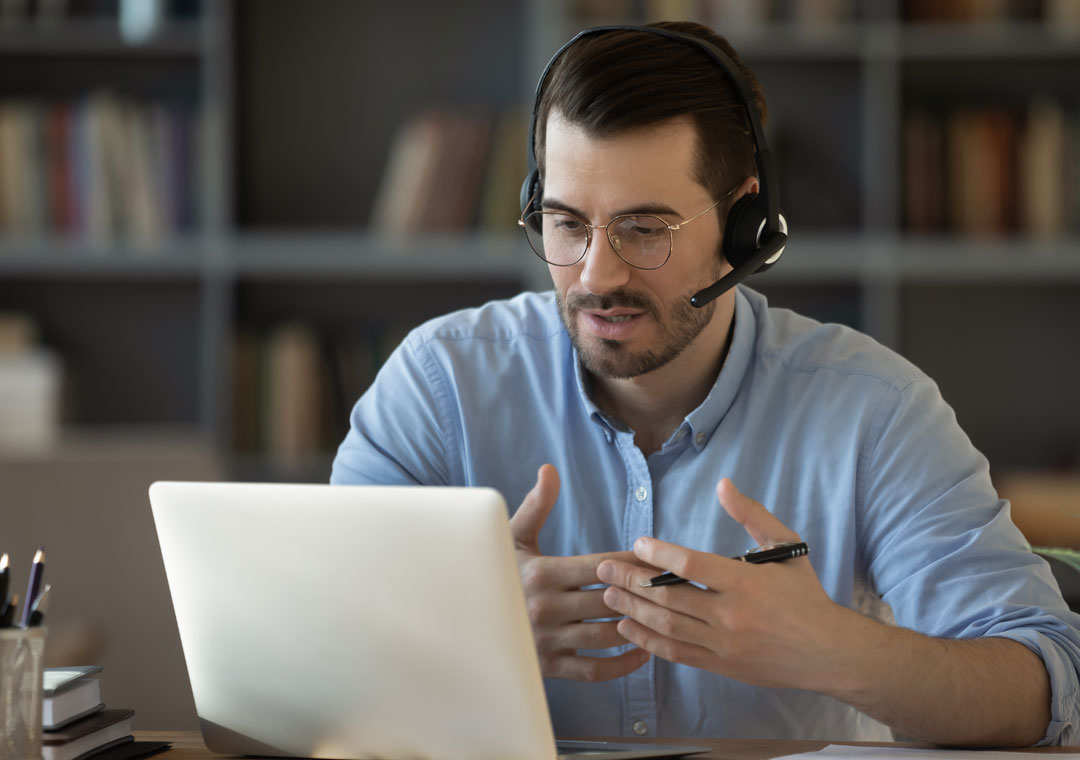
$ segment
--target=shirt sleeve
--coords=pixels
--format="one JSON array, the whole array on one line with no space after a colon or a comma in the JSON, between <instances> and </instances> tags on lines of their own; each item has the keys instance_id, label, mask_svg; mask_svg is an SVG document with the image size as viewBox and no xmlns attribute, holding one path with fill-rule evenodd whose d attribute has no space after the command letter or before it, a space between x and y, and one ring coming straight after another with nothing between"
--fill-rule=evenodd
<instances>
[{"instance_id":1,"label":"shirt sleeve","mask_svg":"<svg viewBox=\"0 0 1080 760\"><path fill-rule=\"evenodd\" d=\"M455 479L453 462L457 448L455 431L460 429L452 415L448 379L429 351L419 330L414 330L392 354L380 370L371 386L356 403L350 415L350 428L335 457L330 480L332 484L430 485L451 485Z\"/></svg>"},{"instance_id":2,"label":"shirt sleeve","mask_svg":"<svg viewBox=\"0 0 1080 760\"><path fill-rule=\"evenodd\" d=\"M1074 744L1080 741L1080 712L1077 698L1080 657L1080 616L1068 610L1047 563L1034 553L1011 520L1009 503L998 498L990 480L988 463L967 438L933 382L923 377L906 384L889 386L873 419L859 463L858 512L861 562L874 589L891 608L898 624L931 636L960 639L993 636L1014 639L1041 656L1049 674L1052 689L1051 720L1041 744Z\"/></svg>"}]
</instances>

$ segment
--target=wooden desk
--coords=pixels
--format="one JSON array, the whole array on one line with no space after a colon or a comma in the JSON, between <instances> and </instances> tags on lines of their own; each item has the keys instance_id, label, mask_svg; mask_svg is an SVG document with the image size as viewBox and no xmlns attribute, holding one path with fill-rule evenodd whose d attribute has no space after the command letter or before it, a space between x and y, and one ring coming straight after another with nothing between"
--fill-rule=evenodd
<instances>
[{"instance_id":1,"label":"wooden desk","mask_svg":"<svg viewBox=\"0 0 1080 760\"><path fill-rule=\"evenodd\" d=\"M830 742L802 740L718 739L695 739L686 741L656 740L665 743L683 743L714 748L709 753L692 756L691 760L763 760L793 754L816 751L828 746ZM172 750L162 756L163 760L215 760L221 756L210 752L203 744L200 733L196 731L171 732L167 731L136 731L135 736L136 740L155 741L170 741L173 745ZM1080 753L1080 747L1063 747L1022 750L1034 754ZM906 744L888 745L848 742L831 742L865 746L897 746L916 747L925 745Z\"/></svg>"}]
</instances>

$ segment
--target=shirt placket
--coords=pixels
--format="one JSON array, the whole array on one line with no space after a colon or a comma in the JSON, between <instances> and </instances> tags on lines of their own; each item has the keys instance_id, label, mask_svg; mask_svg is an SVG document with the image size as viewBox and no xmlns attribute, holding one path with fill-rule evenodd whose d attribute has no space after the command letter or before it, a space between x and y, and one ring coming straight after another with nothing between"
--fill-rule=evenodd
<instances>
[{"instance_id":1,"label":"shirt placket","mask_svg":"<svg viewBox=\"0 0 1080 760\"><path fill-rule=\"evenodd\" d=\"M644 457L633 441L633 432L617 434L616 443L627 472L622 542L626 549L632 550L634 541L641 536L653 536L654 517L653 512L654 489L649 470ZM622 678L623 689L622 730L624 734L644 737L657 735L657 703L655 689L655 658L650 658L646 665Z\"/></svg>"}]
</instances>

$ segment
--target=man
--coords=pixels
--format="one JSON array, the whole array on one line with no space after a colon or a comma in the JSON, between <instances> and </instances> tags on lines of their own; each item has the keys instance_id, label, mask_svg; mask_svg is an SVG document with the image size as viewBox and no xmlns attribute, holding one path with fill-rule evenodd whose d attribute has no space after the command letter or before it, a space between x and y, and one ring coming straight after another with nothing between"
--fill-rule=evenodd
<instances>
[{"instance_id":1,"label":"man","mask_svg":"<svg viewBox=\"0 0 1080 760\"><path fill-rule=\"evenodd\" d=\"M742 285L697 310L688 299L731 268L720 251L729 208L759 187L744 113L727 77L694 46L637 30L585 36L559 57L548 75L537 114L536 155L541 181L522 216L532 245L550 264L554 293L524 295L432 321L410 334L357 405L333 470L334 483L409 483L493 486L518 504L511 522L555 728L561 734L889 739L890 731L947 744L1002 746L1078 741L1080 634L1044 562L1031 554L989 481L987 462L971 445L932 382L906 361L852 330L768 308L765 298ZM810 557L758 566L728 560L754 545L806 540ZM727 42L697 24L661 25L700 36L739 61ZM647 589L640 584L667 570L694 583ZM740 63L763 116L765 103L751 71Z\"/></svg>"}]
</instances>

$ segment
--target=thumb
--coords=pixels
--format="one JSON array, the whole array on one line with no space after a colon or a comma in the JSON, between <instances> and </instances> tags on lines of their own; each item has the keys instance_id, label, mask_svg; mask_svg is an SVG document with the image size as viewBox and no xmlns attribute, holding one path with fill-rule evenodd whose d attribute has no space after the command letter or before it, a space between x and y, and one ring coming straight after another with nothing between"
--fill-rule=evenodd
<instances>
[{"instance_id":1,"label":"thumb","mask_svg":"<svg viewBox=\"0 0 1080 760\"><path fill-rule=\"evenodd\" d=\"M727 513L741 525L759 546L777 543L800 540L799 536L788 528L761 504L738 491L729 478L722 478L717 486L717 493L720 503Z\"/></svg>"},{"instance_id":2,"label":"thumb","mask_svg":"<svg viewBox=\"0 0 1080 760\"><path fill-rule=\"evenodd\" d=\"M539 533L556 501L560 486L560 480L556 468L550 464L543 464L538 471L536 484L525 497L522 503L510 520L510 527L517 549L537 549Z\"/></svg>"}]
</instances>

